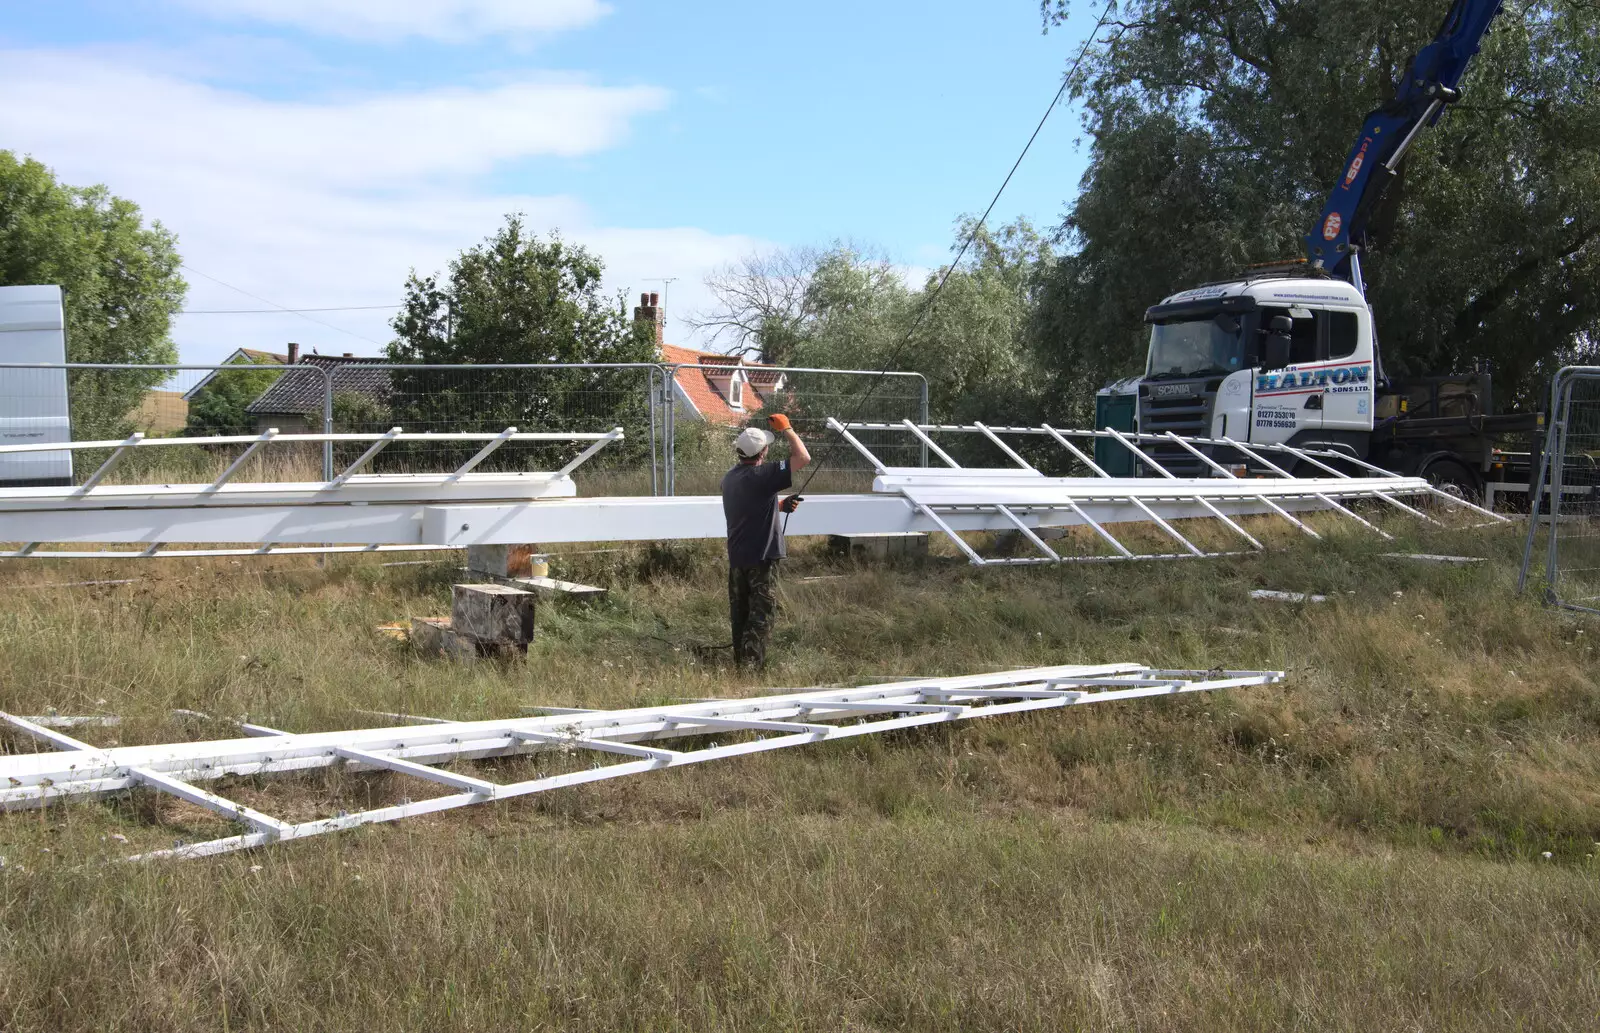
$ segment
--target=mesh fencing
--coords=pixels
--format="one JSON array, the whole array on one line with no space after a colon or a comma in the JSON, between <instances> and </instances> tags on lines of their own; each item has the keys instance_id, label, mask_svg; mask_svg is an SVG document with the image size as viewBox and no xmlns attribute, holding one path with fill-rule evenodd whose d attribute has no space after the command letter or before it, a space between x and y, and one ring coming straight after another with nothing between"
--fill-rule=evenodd
<instances>
[{"instance_id":1,"label":"mesh fencing","mask_svg":"<svg viewBox=\"0 0 1600 1033\"><path fill-rule=\"evenodd\" d=\"M74 364L48 366L0 364L0 444L124 440L136 433L148 438L179 438L258 434L273 425L286 432L322 431L326 396L324 371L314 367L237 363L211 366ZM238 447L197 445L134 450L119 462L108 483L208 480L228 465ZM0 481L8 484L81 485L115 450L97 448L0 456ZM239 480L316 480L322 477L323 461L317 445L267 451L236 475ZM289 412L260 412L253 407L259 401L284 394L307 399Z\"/></svg>"},{"instance_id":2,"label":"mesh fencing","mask_svg":"<svg viewBox=\"0 0 1600 1033\"><path fill-rule=\"evenodd\" d=\"M1552 386L1552 417L1547 436L1545 460L1538 479L1544 484L1542 504L1532 506L1523 573L1524 580L1537 526L1546 528L1546 599L1555 605L1600 611L1600 367L1578 367L1561 370Z\"/></svg>"},{"instance_id":3,"label":"mesh fencing","mask_svg":"<svg viewBox=\"0 0 1600 1033\"><path fill-rule=\"evenodd\" d=\"M513 427L523 432L601 433L621 426L626 438L605 448L584 466L584 494L648 495L659 489L661 453L658 368L647 365L607 366L526 365L430 366L359 362L330 367L334 432L381 433L398 426L408 433L497 433ZM377 456L369 469L378 473L432 473L453 470L476 454L482 443L444 442L396 442ZM584 446L580 444L512 442L500 448L476 469L480 472L560 469ZM365 451L367 444L340 442L333 449L334 467L341 470Z\"/></svg>"},{"instance_id":4,"label":"mesh fencing","mask_svg":"<svg viewBox=\"0 0 1600 1033\"><path fill-rule=\"evenodd\" d=\"M150 439L255 434L274 428L283 433L383 433L397 426L409 433L598 432L621 426L626 437L602 450L582 467L580 492L587 495L714 494L732 459L732 440L744 426L764 426L768 414L785 413L823 468L808 491L863 491L870 485L870 464L826 426L828 418L889 423L927 421L927 381L916 374L741 366L734 363L679 367L651 364L426 366L315 356L290 366L240 363L200 366L62 365L0 364L0 444L121 440L138 431ZM120 461L109 483L206 481L224 468L243 446L196 445L132 450ZM234 480L320 480L343 470L367 451L367 442L278 444L262 450ZM10 455L0 460L0 483L82 484L114 451L108 448ZM381 451L364 470L380 473L433 473L453 470L476 454L481 442L394 442ZM584 447L581 443L506 443L476 470L559 470ZM912 434L867 431L862 441L890 466L922 466L926 457Z\"/></svg>"},{"instance_id":5,"label":"mesh fencing","mask_svg":"<svg viewBox=\"0 0 1600 1033\"><path fill-rule=\"evenodd\" d=\"M717 404L735 396L728 386L732 367L707 365L674 367L674 380L681 403L675 409L672 439L675 494L715 494L732 458L732 439L744 425L765 426L766 416L779 412L787 416L818 464L818 474L807 486L807 492L856 492L868 489L873 471L867 460L826 426L829 417L844 422L927 422L927 381L918 374L790 368L742 369L750 381L739 389L740 410L729 412ZM906 432L865 431L856 436L889 466L920 466L926 460L921 445ZM707 408L717 406L716 419L686 419L682 396Z\"/></svg>"},{"instance_id":6,"label":"mesh fencing","mask_svg":"<svg viewBox=\"0 0 1600 1033\"><path fill-rule=\"evenodd\" d=\"M513 426L523 431L595 433L621 426L626 436L584 464L581 491L586 495L714 494L732 459L732 439L745 425L764 426L767 415L784 412L818 457L827 456L826 473L813 487L817 490L860 491L870 482L870 467L825 426L829 417L893 421L926 419L926 383L919 375L709 364L701 366L618 365L432 366L357 362L330 366L333 430L376 434L397 425L409 432L498 432ZM391 445L373 462L376 472L434 472L453 468L472 456L479 446L454 443L408 442ZM557 469L575 452L571 445L521 443L503 447L480 470ZM903 434L884 435L882 457L895 465L919 465L922 449ZM341 443L333 447L336 470L354 460L365 446Z\"/></svg>"}]
</instances>

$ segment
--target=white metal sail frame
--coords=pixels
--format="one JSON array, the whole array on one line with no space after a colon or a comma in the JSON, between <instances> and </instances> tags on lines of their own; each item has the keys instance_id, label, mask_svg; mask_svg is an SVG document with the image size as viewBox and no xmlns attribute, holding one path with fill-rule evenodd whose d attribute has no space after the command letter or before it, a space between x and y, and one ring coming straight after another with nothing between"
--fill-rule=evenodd
<instances>
[{"instance_id":1,"label":"white metal sail frame","mask_svg":"<svg viewBox=\"0 0 1600 1033\"><path fill-rule=\"evenodd\" d=\"M0 508L21 511L106 507L122 509L181 504L213 507L297 504L341 505L415 500L422 491L437 499L526 498L575 495L570 474L605 446L624 437L621 427L602 433L520 432L515 426L496 433L407 433L396 427L385 433L283 434L272 428L259 434L204 437L148 438L138 432L122 440L0 446L0 454L55 451L111 451L110 455L80 485L61 487L0 487ZM105 478L135 451L177 447L223 447L246 446L227 468L206 484L104 484ZM369 443L363 454L330 480L306 482L239 482L233 478L266 447L329 443ZM361 474L374 458L388 446L397 442L429 444L482 443L481 449L454 470L442 473ZM588 446L558 471L478 474L471 472L503 446L512 443L580 443Z\"/></svg>"},{"instance_id":2,"label":"white metal sail frame","mask_svg":"<svg viewBox=\"0 0 1600 1033\"><path fill-rule=\"evenodd\" d=\"M0 809L10 810L114 793L141 786L172 795L247 826L245 833L138 855L135 859L206 856L656 770L887 731L1100 702L1175 695L1280 682L1283 672L1158 670L1131 663L1045 667L971 676L908 680L847 689L812 690L772 696L611 711L569 711L519 719L463 722L422 717L416 725L296 734L249 724L246 738L100 749L35 720L0 713L0 723L56 746L58 751L0 757ZM386 770L455 789L447 795L306 822L283 821L194 784L228 776L286 774L336 765L357 771ZM439 767L459 759L511 756L548 750L624 755L625 761L505 784ZM670 748L642 743L747 732L753 737L692 748Z\"/></svg>"},{"instance_id":3,"label":"white metal sail frame","mask_svg":"<svg viewBox=\"0 0 1600 1033\"><path fill-rule=\"evenodd\" d=\"M1422 520L1437 524L1434 518L1400 500L1400 496L1434 496L1502 523L1507 519L1441 491L1422 478L1401 476L1340 453L1280 445L1245 444L1231 439L1182 438L1175 434L1149 435L1115 431L1065 431L1049 426L992 428L985 425L919 425L907 420L900 423L842 423L829 419L829 425L874 465L874 491L898 494L951 539L973 564L1032 564L1218 556L1238 553L1205 552L1171 523L1180 516L1213 517L1254 551L1265 547L1233 518L1248 512L1274 514L1314 539L1318 533L1291 513L1317 509L1334 511L1388 540L1392 536L1343 504L1354 499L1378 499ZM959 535L953 516L973 513L992 513L1028 540L1038 554L1025 557L984 558ZM1135 554L1088 510L1108 504L1135 513L1161 529L1181 550L1175 553ZM945 468L888 467L852 432L907 432L946 464ZM1053 441L1095 476L1091 477L1046 477L1001 436L1026 435ZM1111 556L1063 556L1036 533L1037 527L1066 522L1087 525L1117 553ZM980 434L1015 465L1005 468L964 469L933 437L933 433ZM1073 441L1111 439L1160 476L1152 478L1114 478ZM1210 468L1214 477L1180 479L1139 446L1148 442L1180 446ZM1228 447L1272 474L1270 478L1242 478L1197 446ZM1277 453L1285 465L1300 462L1324 472L1328 476L1295 477L1263 453ZM1333 465L1334 461L1355 465L1372 476L1353 476ZM1039 516L1065 511L1076 519L1060 521Z\"/></svg>"},{"instance_id":4,"label":"white metal sail frame","mask_svg":"<svg viewBox=\"0 0 1600 1033\"><path fill-rule=\"evenodd\" d=\"M3 446L0 453L109 450L110 454L79 486L0 488L0 539L28 543L0 558L102 556L105 552L36 551L42 542L149 542L149 550L120 555L153 555L167 542L261 541L261 549L176 550L165 555L232 555L271 552L375 551L427 547L418 534L422 507L443 502L525 502L576 496L572 473L606 446L625 437L621 427L602 433L521 432L514 426L496 433L408 433L397 427L383 433L329 433L283 434L274 428L255 435L167 438L146 438L141 432L120 440ZM204 484L106 484L105 478L135 451L177 447L219 447L244 446L239 455L214 479ZM242 482L234 479L261 450L337 442L369 445L357 459L328 481ZM398 442L426 444L476 443L482 446L454 470L437 473L361 473L386 447ZM473 471L505 444L572 444L585 446L557 471L477 473ZM330 532L339 532L338 542L358 541L364 544L277 549L282 542L328 542Z\"/></svg>"},{"instance_id":5,"label":"white metal sail frame","mask_svg":"<svg viewBox=\"0 0 1600 1033\"><path fill-rule=\"evenodd\" d=\"M537 542L543 544L721 538L727 533L719 496L577 498L571 472L606 445L623 437L620 428L603 434L522 434L512 428L497 434L280 435L275 433L207 439L151 439L0 447L0 451L111 448L113 455L81 487L0 489L0 540L26 543L0 558L190 556L389 551ZM1191 517L1221 521L1248 552L1262 546L1236 519L1253 513L1273 516L1314 537L1317 532L1293 514L1332 510L1380 535L1385 533L1345 503L1371 497L1425 521L1434 519L1401 498L1433 495L1496 520L1504 519L1438 491L1421 479L1401 477L1331 452L1219 440L1021 427L829 423L868 458L879 476L870 494L813 495L785 523L791 536L923 532L948 533L970 560L986 563L959 536L963 532L1015 530L1028 539L1039 555L1002 562L1085 562L1209 556L1175 524ZM212 483L201 485L114 485L102 483L106 473L132 450L186 444L244 445L245 452ZM955 463L932 436L951 432L985 435L1016 465L1006 469L888 468L853 435L860 430L911 432L945 462ZM364 456L328 482L253 484L231 480L260 448L332 440L369 443ZM382 449L395 441L483 443L476 456L451 473L370 475L358 472ZM478 474L471 469L507 442L568 441L588 446L557 472ZM1093 475L1075 478L1046 478L1005 441L1012 435L1042 436L1063 448ZM1160 478L1112 478L1077 443L1110 437L1136 453ZM1092 529L1113 551L1105 556L1061 556L1035 532L1043 527L1078 525ZM1151 440L1188 449L1213 469L1212 478L1177 478L1139 449ZM1151 523L1175 543L1172 553L1134 553L1111 532L1113 524ZM1215 445L1235 449L1271 477L1240 479L1202 450ZM1294 477L1267 456L1324 470L1327 477ZM1336 460L1361 470L1353 477L1330 464Z\"/></svg>"}]
</instances>

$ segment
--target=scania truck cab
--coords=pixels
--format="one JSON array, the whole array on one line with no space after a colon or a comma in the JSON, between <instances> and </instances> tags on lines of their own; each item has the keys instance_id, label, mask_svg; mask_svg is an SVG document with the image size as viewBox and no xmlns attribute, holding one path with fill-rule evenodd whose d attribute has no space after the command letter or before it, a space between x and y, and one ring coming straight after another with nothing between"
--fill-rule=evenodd
<instances>
[{"instance_id":1,"label":"scania truck cab","mask_svg":"<svg viewBox=\"0 0 1600 1033\"><path fill-rule=\"evenodd\" d=\"M1139 432L1323 449L1405 474L1425 477L1444 489L1492 504L1496 493L1524 494L1536 464L1542 413L1495 411L1492 379L1486 372L1391 381L1383 373L1371 310L1355 285L1330 277L1307 277L1301 265L1176 293L1146 311L1150 331L1147 365L1135 388L1134 425ZM1177 476L1212 476L1214 471L1181 445L1146 442L1144 452ZM1199 449L1237 474L1265 474L1248 455L1227 446L1202 445ZM1325 473L1281 460L1297 476ZM1155 475L1135 462L1133 474Z\"/></svg>"},{"instance_id":2,"label":"scania truck cab","mask_svg":"<svg viewBox=\"0 0 1600 1033\"><path fill-rule=\"evenodd\" d=\"M1146 312L1150 333L1147 367L1138 388L1137 425L1141 433L1175 433L1186 436L1333 449L1359 459L1369 455L1376 402L1375 351L1371 312L1357 288L1337 279L1269 276L1201 287L1173 294ZM1208 467L1177 445L1157 449L1152 457L1182 476L1206 476Z\"/></svg>"}]
</instances>

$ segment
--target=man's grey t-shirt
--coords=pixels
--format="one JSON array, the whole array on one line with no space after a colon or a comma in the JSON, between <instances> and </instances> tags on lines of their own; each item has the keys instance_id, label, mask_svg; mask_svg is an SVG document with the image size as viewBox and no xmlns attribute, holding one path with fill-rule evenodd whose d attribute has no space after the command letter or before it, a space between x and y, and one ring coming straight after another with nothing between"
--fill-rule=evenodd
<instances>
[{"instance_id":1,"label":"man's grey t-shirt","mask_svg":"<svg viewBox=\"0 0 1600 1033\"><path fill-rule=\"evenodd\" d=\"M792 485L788 460L755 465L739 463L724 476L721 487L726 522L729 563L733 566L754 566L786 555L776 494Z\"/></svg>"}]
</instances>

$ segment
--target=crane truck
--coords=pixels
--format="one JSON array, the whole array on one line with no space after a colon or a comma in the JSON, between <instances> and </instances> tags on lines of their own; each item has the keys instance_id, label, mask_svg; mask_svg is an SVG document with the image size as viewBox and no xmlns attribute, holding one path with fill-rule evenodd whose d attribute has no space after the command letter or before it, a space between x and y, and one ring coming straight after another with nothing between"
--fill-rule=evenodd
<instances>
[{"instance_id":1,"label":"crane truck","mask_svg":"<svg viewBox=\"0 0 1600 1033\"><path fill-rule=\"evenodd\" d=\"M1305 237L1306 260L1252 270L1239 278L1176 292L1145 312L1150 331L1146 368L1139 378L1105 390L1134 402L1121 407L1139 432L1313 447L1339 452L1409 475L1424 476L1443 488L1470 497L1526 486L1531 454L1502 451L1498 443L1542 426L1542 415L1527 413L1496 414L1488 373L1393 382L1383 373L1373 312L1367 301L1360 261L1373 208L1419 134L1459 98L1458 83L1501 7L1501 0L1456 0L1436 36L1413 58L1393 100L1368 115L1312 232ZM1206 476L1212 471L1179 445L1145 449L1160 464L1180 476ZM1249 467L1226 446L1213 446L1212 459ZM1155 474L1127 457L1135 475Z\"/></svg>"}]
</instances>

